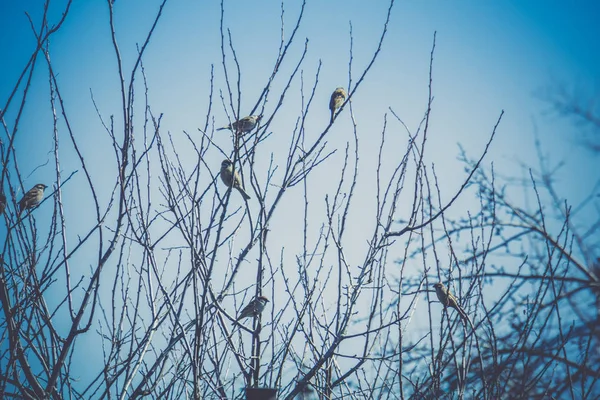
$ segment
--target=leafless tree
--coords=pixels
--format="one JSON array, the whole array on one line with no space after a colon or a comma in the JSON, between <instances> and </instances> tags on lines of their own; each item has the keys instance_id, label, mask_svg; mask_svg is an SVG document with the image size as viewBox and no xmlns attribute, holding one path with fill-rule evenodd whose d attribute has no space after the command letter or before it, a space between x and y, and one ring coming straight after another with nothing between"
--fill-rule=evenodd
<instances>
[{"instance_id":1,"label":"leafless tree","mask_svg":"<svg viewBox=\"0 0 600 400\"><path fill-rule=\"evenodd\" d=\"M600 394L600 307L598 242L597 237L600 220L598 213L598 194L600 180L595 173L582 173L579 178L588 181L589 193L573 205L567 193L560 193L556 180L563 163L552 164L544 152L543 144L539 139L536 143L538 166L523 164L524 178L498 177L494 169L478 168L471 182L480 200L480 210L465 219L445 219L443 235L432 234L431 248L435 252L440 243L449 244L452 253L449 272L469 312L476 317L474 332L467 325L461 330L448 325L439 335L441 349L432 365L438 368L429 379L416 381L414 385L424 397L435 398L453 392L457 397L476 398L575 398L596 399ZM598 131L593 123L598 117L588 112L582 113L581 99L572 98L568 103L563 92L558 92L563 101L550 103L567 118L585 119L585 124L574 127L584 145L589 146L588 138L597 137ZM465 235L471 240L470 253L459 255L458 244ZM465 165L475 166L477 161L462 155ZM421 354L436 347L432 344L421 346ZM451 338L453 334L460 337L458 344ZM469 345L475 339L476 346Z\"/></svg>"},{"instance_id":2,"label":"leafless tree","mask_svg":"<svg viewBox=\"0 0 600 400\"><path fill-rule=\"evenodd\" d=\"M509 181L501 184L486 158L504 112L486 128L487 144L475 158L462 154L467 167L462 184L447 194L441 190L436 168L425 161L433 109L435 34L430 55L428 97L420 124L410 129L393 107L384 116L376 139L359 124L351 103L369 81L371 70L385 43L394 1L390 2L369 62L358 74L353 63L353 32L349 27L348 96L333 119L326 118L318 131L308 127L315 109L328 102L316 99L322 69L304 65L309 45L296 36L304 17L305 1L288 31L281 6L281 43L273 55L273 69L260 94L241 93L242 67L221 3L221 81L211 70L206 119L195 131L172 132L148 96L153 84L144 67L145 56L168 1L163 0L147 33L128 68L114 21L117 3L106 1L120 103L118 114L107 114L91 92L90 100L104 133L102 143L110 152L95 164L85 146L85 133L71 123L75 107L65 97L59 72L52 61L51 39L69 17L70 0L57 21L48 20L50 1L46 1L41 21L29 20L37 45L0 111L2 126L2 187L7 196L0 276L0 392L3 398L178 398L214 399L245 398L244 388L275 388L280 398L494 398L547 397L593 398L599 393L598 318L600 263L596 259L598 219L583 227L574 223L575 210L553 190L552 169L542 162L539 172L531 171L524 189L530 191L534 206L520 207L510 198ZM53 137L53 180L41 205L18 216L15 204L26 189L23 176L36 166L17 158L19 130L32 88L34 71L46 72ZM255 128L215 132L214 111L220 106L229 117L228 126L246 115L261 115ZM463 321L451 308L441 308L432 286L440 281L448 285L469 317ZM250 200L221 182L220 161L230 159ZM239 320L241 308L261 295L271 300L262 314ZM365 135L379 143L376 161L372 166L361 158ZM346 122L346 146L334 147L329 138ZM460 200L468 196L479 200L477 209L464 209ZM285 145L274 144L272 137L285 128ZM88 348L101 349L102 359L90 359ZM511 260L507 268L493 265L500 256ZM598 183L584 206L596 203ZM83 210L74 221L67 207ZM369 204L364 202L364 185L370 186ZM251 96L253 109L241 109ZM499 287L490 297L486 288Z\"/></svg>"}]
</instances>

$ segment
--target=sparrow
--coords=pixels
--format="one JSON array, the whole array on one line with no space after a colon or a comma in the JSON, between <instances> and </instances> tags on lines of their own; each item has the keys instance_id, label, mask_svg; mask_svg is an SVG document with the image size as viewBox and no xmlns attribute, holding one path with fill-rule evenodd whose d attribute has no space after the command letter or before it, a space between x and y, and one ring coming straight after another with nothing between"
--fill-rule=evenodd
<instances>
[{"instance_id":1,"label":"sparrow","mask_svg":"<svg viewBox=\"0 0 600 400\"><path fill-rule=\"evenodd\" d=\"M233 175L233 163L229 160L226 159L222 161L221 166L220 175L223 183L229 187L232 187L238 190L244 198L245 200L249 200L251 198L245 191L242 185L241 179L237 171Z\"/></svg>"},{"instance_id":2,"label":"sparrow","mask_svg":"<svg viewBox=\"0 0 600 400\"><path fill-rule=\"evenodd\" d=\"M265 296L259 296L251 301L247 306L243 308L236 320L237 321L249 317L256 317L262 313L266 306L269 301Z\"/></svg>"},{"instance_id":3,"label":"sparrow","mask_svg":"<svg viewBox=\"0 0 600 400\"><path fill-rule=\"evenodd\" d=\"M347 94L346 90L342 87L338 87L332 94L330 99L329 108L331 111L331 118L330 123L334 123L335 114L336 110L341 107L346 100Z\"/></svg>"},{"instance_id":4,"label":"sparrow","mask_svg":"<svg viewBox=\"0 0 600 400\"><path fill-rule=\"evenodd\" d=\"M226 126L216 129L219 130L223 130L228 129L237 133L244 133L252 131L256 126L262 117L262 115L251 115L243 118Z\"/></svg>"},{"instance_id":5,"label":"sparrow","mask_svg":"<svg viewBox=\"0 0 600 400\"><path fill-rule=\"evenodd\" d=\"M3 194L5 193L0 192L0 216L3 212L4 213L6 207L7 201L6 196Z\"/></svg>"},{"instance_id":6,"label":"sparrow","mask_svg":"<svg viewBox=\"0 0 600 400\"><path fill-rule=\"evenodd\" d=\"M33 208L39 204L43 198L44 194L44 190L48 187L43 184L36 184L33 188L28 191L19 201L19 216L24 210Z\"/></svg>"},{"instance_id":7,"label":"sparrow","mask_svg":"<svg viewBox=\"0 0 600 400\"><path fill-rule=\"evenodd\" d=\"M436 291L436 294L440 302L446 307L450 307L455 309L459 314L461 318L465 322L469 321L470 322L468 317L464 310L460 306L456 297L441 283L435 283L434 287Z\"/></svg>"}]
</instances>

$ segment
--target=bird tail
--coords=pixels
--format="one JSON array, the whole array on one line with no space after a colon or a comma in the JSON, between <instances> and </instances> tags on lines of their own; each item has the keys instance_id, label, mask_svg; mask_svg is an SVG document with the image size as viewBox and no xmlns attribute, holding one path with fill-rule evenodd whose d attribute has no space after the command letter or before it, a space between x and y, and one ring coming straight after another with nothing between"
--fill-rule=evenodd
<instances>
[{"instance_id":1,"label":"bird tail","mask_svg":"<svg viewBox=\"0 0 600 400\"><path fill-rule=\"evenodd\" d=\"M335 117L335 108L331 110L331 113L330 124L333 124Z\"/></svg>"},{"instance_id":2,"label":"bird tail","mask_svg":"<svg viewBox=\"0 0 600 400\"><path fill-rule=\"evenodd\" d=\"M455 309L457 310L460 317L465 325L470 325L473 330L475 329L471 321L466 313L465 313L463 309L459 307Z\"/></svg>"},{"instance_id":3,"label":"bird tail","mask_svg":"<svg viewBox=\"0 0 600 400\"><path fill-rule=\"evenodd\" d=\"M241 188L237 188L238 190L245 200L248 200L252 198Z\"/></svg>"}]
</instances>

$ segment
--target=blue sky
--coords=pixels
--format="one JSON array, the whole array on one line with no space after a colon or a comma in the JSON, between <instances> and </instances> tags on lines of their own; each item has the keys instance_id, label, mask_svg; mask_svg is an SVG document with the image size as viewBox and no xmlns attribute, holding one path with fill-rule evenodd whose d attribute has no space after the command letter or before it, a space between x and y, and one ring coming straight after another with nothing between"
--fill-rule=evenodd
<instances>
[{"instance_id":1,"label":"blue sky","mask_svg":"<svg viewBox=\"0 0 600 400\"><path fill-rule=\"evenodd\" d=\"M597 90L600 67L600 44L591 38L597 37L598 29L594 21L600 13L600 6L593 1L572 3L567 9L559 1L472 2L413 1L396 3L383 54L376 64L368 88L363 88L362 98L379 110L378 121L388 105L394 108L413 128L420 118L426 94L427 65L433 32L438 32L434 77L434 90L440 135L467 146L475 140L473 131L488 128L501 108L506 110L505 128L529 133L531 117L541 124L540 114L546 106L533 95L553 83L582 86L593 94ZM168 3L145 60L148 76L152 84L150 95L156 109L164 112L171 130L191 129L201 121L207 108L207 88L210 65L220 63L218 2L211 7L191 0ZM52 42L53 55L67 98L81 105L82 119L93 118L89 90L94 91L105 113L117 112L118 98L103 95L116 87L116 64L109 42L106 3L98 2L75 2L65 26ZM352 20L355 39L355 69L360 71L371 55L387 5L383 2L350 1L343 8L338 1L307 5L304 25L297 36L310 39L306 73L313 72L319 59L323 61L322 92L325 113L330 86L348 85L348 22ZM279 4L226 3L226 23L232 32L237 52L247 76L243 76L244 93L251 92L242 108L251 106L256 96L251 90L257 90L268 75L279 40ZM38 1L2 2L0 15L3 32L0 48L10 61L3 64L3 79L0 85L0 98L4 99L29 55L34 42L23 9L39 17ZM135 53L135 44L142 40L157 8L156 2L118 1L116 5L116 22L121 51L126 65L130 65ZM509 156L513 137L505 133L499 136L497 150ZM286 24L291 30L298 8L296 4L286 4ZM41 88L32 101L47 100ZM215 118L221 123L223 114L217 109ZM244 23L239 22L247 14L253 17ZM83 123L86 130L100 128ZM217 78L222 71L216 68Z\"/></svg>"},{"instance_id":2,"label":"blue sky","mask_svg":"<svg viewBox=\"0 0 600 400\"><path fill-rule=\"evenodd\" d=\"M557 1L397 1L381 54L352 103L361 138L361 162L367 172L375 163L384 116L390 106L415 131L426 109L429 60L433 36L437 30L433 77L434 103L426 163L434 163L440 173L442 192L450 196L466 175L458 159L459 143L475 158L483 148L502 109L506 112L487 162L506 175L522 175L518 162L537 164L533 148L535 128L552 160L566 162L557 182L562 194L576 201L586 194L591 180L598 178L597 160L578 144L573 124L551 112L548 104L539 98L539 93L562 83L594 98L600 86L600 3L591 0L568 3ZM204 124L208 108L209 76L214 64L216 93L209 129L227 124L227 116L217 93L226 91L221 60L218 1L169 1L143 61L149 85L149 100L154 112L164 114L162 126L184 144L183 129L191 134ZM103 116L119 115L120 105L115 57L110 40L106 1L75 1L61 31L51 41L52 58L73 127L94 176L107 188L112 184L104 159L112 150L91 101L91 91ZM353 83L369 62L380 35L388 4L382 1L308 1L303 25L282 69L291 72L308 37L308 53L303 68L306 93L311 89L319 61L323 62L311 118L307 122L307 132L317 132L327 124L329 95L336 86L348 86L349 24L351 20L354 37ZM246 115L257 99L271 71L279 47L281 5L277 2L251 2L238 0L225 3L225 27L230 29L242 70L241 114ZM52 130L46 69L39 63L15 144L26 190L39 181L51 185L54 179L52 159ZM0 68L0 108L4 105L35 44L24 10L30 12L35 24L39 24L40 12L39 1L0 2L0 54L4 55ZM115 20L118 42L127 71L136 57L136 43L142 43L160 2L147 0L115 0ZM275 154L286 147L289 132L293 129L300 107L298 81L272 124L273 136L265 146ZM330 147L343 149L348 139L351 125L347 109L330 136ZM65 187L69 218L85 221L74 186ZM357 206L373 210L373 183L365 171ZM394 145L403 151L407 136L397 123L391 122L388 157L394 158ZM294 238L302 216L292 212L277 223L290 228L280 245ZM298 2L285 3L285 38L289 38L299 10ZM309 178L317 193L326 192L338 177L322 175ZM61 162L65 176L77 168L77 161L66 155ZM357 227L373 225L366 212L354 222ZM64 2L53 4L50 21L56 21ZM223 156L217 153L207 162L217 170ZM11 129L17 104L12 104L6 116ZM272 112L277 98L272 97L266 107L266 114ZM333 160L338 164L344 155L338 151ZM470 205L464 204L456 212L463 213ZM281 88L284 82L281 78L273 87ZM72 182L84 180L80 172ZM358 255L365 242L356 245ZM51 163L36 169L48 159Z\"/></svg>"}]
</instances>

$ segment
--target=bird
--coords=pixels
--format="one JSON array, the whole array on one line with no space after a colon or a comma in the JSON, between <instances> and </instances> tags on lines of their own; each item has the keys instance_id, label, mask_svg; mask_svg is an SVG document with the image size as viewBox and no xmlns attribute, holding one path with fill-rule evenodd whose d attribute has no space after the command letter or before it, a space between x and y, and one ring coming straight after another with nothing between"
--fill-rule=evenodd
<instances>
[{"instance_id":1,"label":"bird","mask_svg":"<svg viewBox=\"0 0 600 400\"><path fill-rule=\"evenodd\" d=\"M237 321L249 317L256 317L263 312L266 306L269 301L269 299L264 296L260 296L250 301L250 303L243 308L236 320Z\"/></svg>"},{"instance_id":2,"label":"bird","mask_svg":"<svg viewBox=\"0 0 600 400\"><path fill-rule=\"evenodd\" d=\"M434 287L438 298L441 303L446 307L450 307L455 309L459 314L462 320L466 322L470 322L469 318L465 312L460 306L456 297L450 292L448 288L440 282L435 284Z\"/></svg>"},{"instance_id":3,"label":"bird","mask_svg":"<svg viewBox=\"0 0 600 400\"><path fill-rule=\"evenodd\" d=\"M238 190L245 200L249 200L251 198L245 191L242 185L241 179L237 171L233 175L233 163L229 160L226 159L222 161L221 166L220 175L223 183L229 187L232 187Z\"/></svg>"},{"instance_id":4,"label":"bird","mask_svg":"<svg viewBox=\"0 0 600 400\"><path fill-rule=\"evenodd\" d=\"M245 117L226 126L216 129L219 130L224 130L228 129L237 133L244 133L252 131L256 126L262 117L262 115L251 115Z\"/></svg>"},{"instance_id":5,"label":"bird","mask_svg":"<svg viewBox=\"0 0 600 400\"><path fill-rule=\"evenodd\" d=\"M336 110L341 107L346 100L347 94L346 90L342 87L338 87L332 94L330 99L329 108L331 111L331 116L330 123L334 123L335 114Z\"/></svg>"},{"instance_id":6,"label":"bird","mask_svg":"<svg viewBox=\"0 0 600 400\"><path fill-rule=\"evenodd\" d=\"M24 210L33 208L39 204L43 198L44 194L44 190L48 187L46 185L38 183L23 196L19 201L19 216Z\"/></svg>"},{"instance_id":7,"label":"bird","mask_svg":"<svg viewBox=\"0 0 600 400\"><path fill-rule=\"evenodd\" d=\"M0 192L0 215L4 212L7 204L7 200L5 195L3 194L5 193Z\"/></svg>"}]
</instances>

